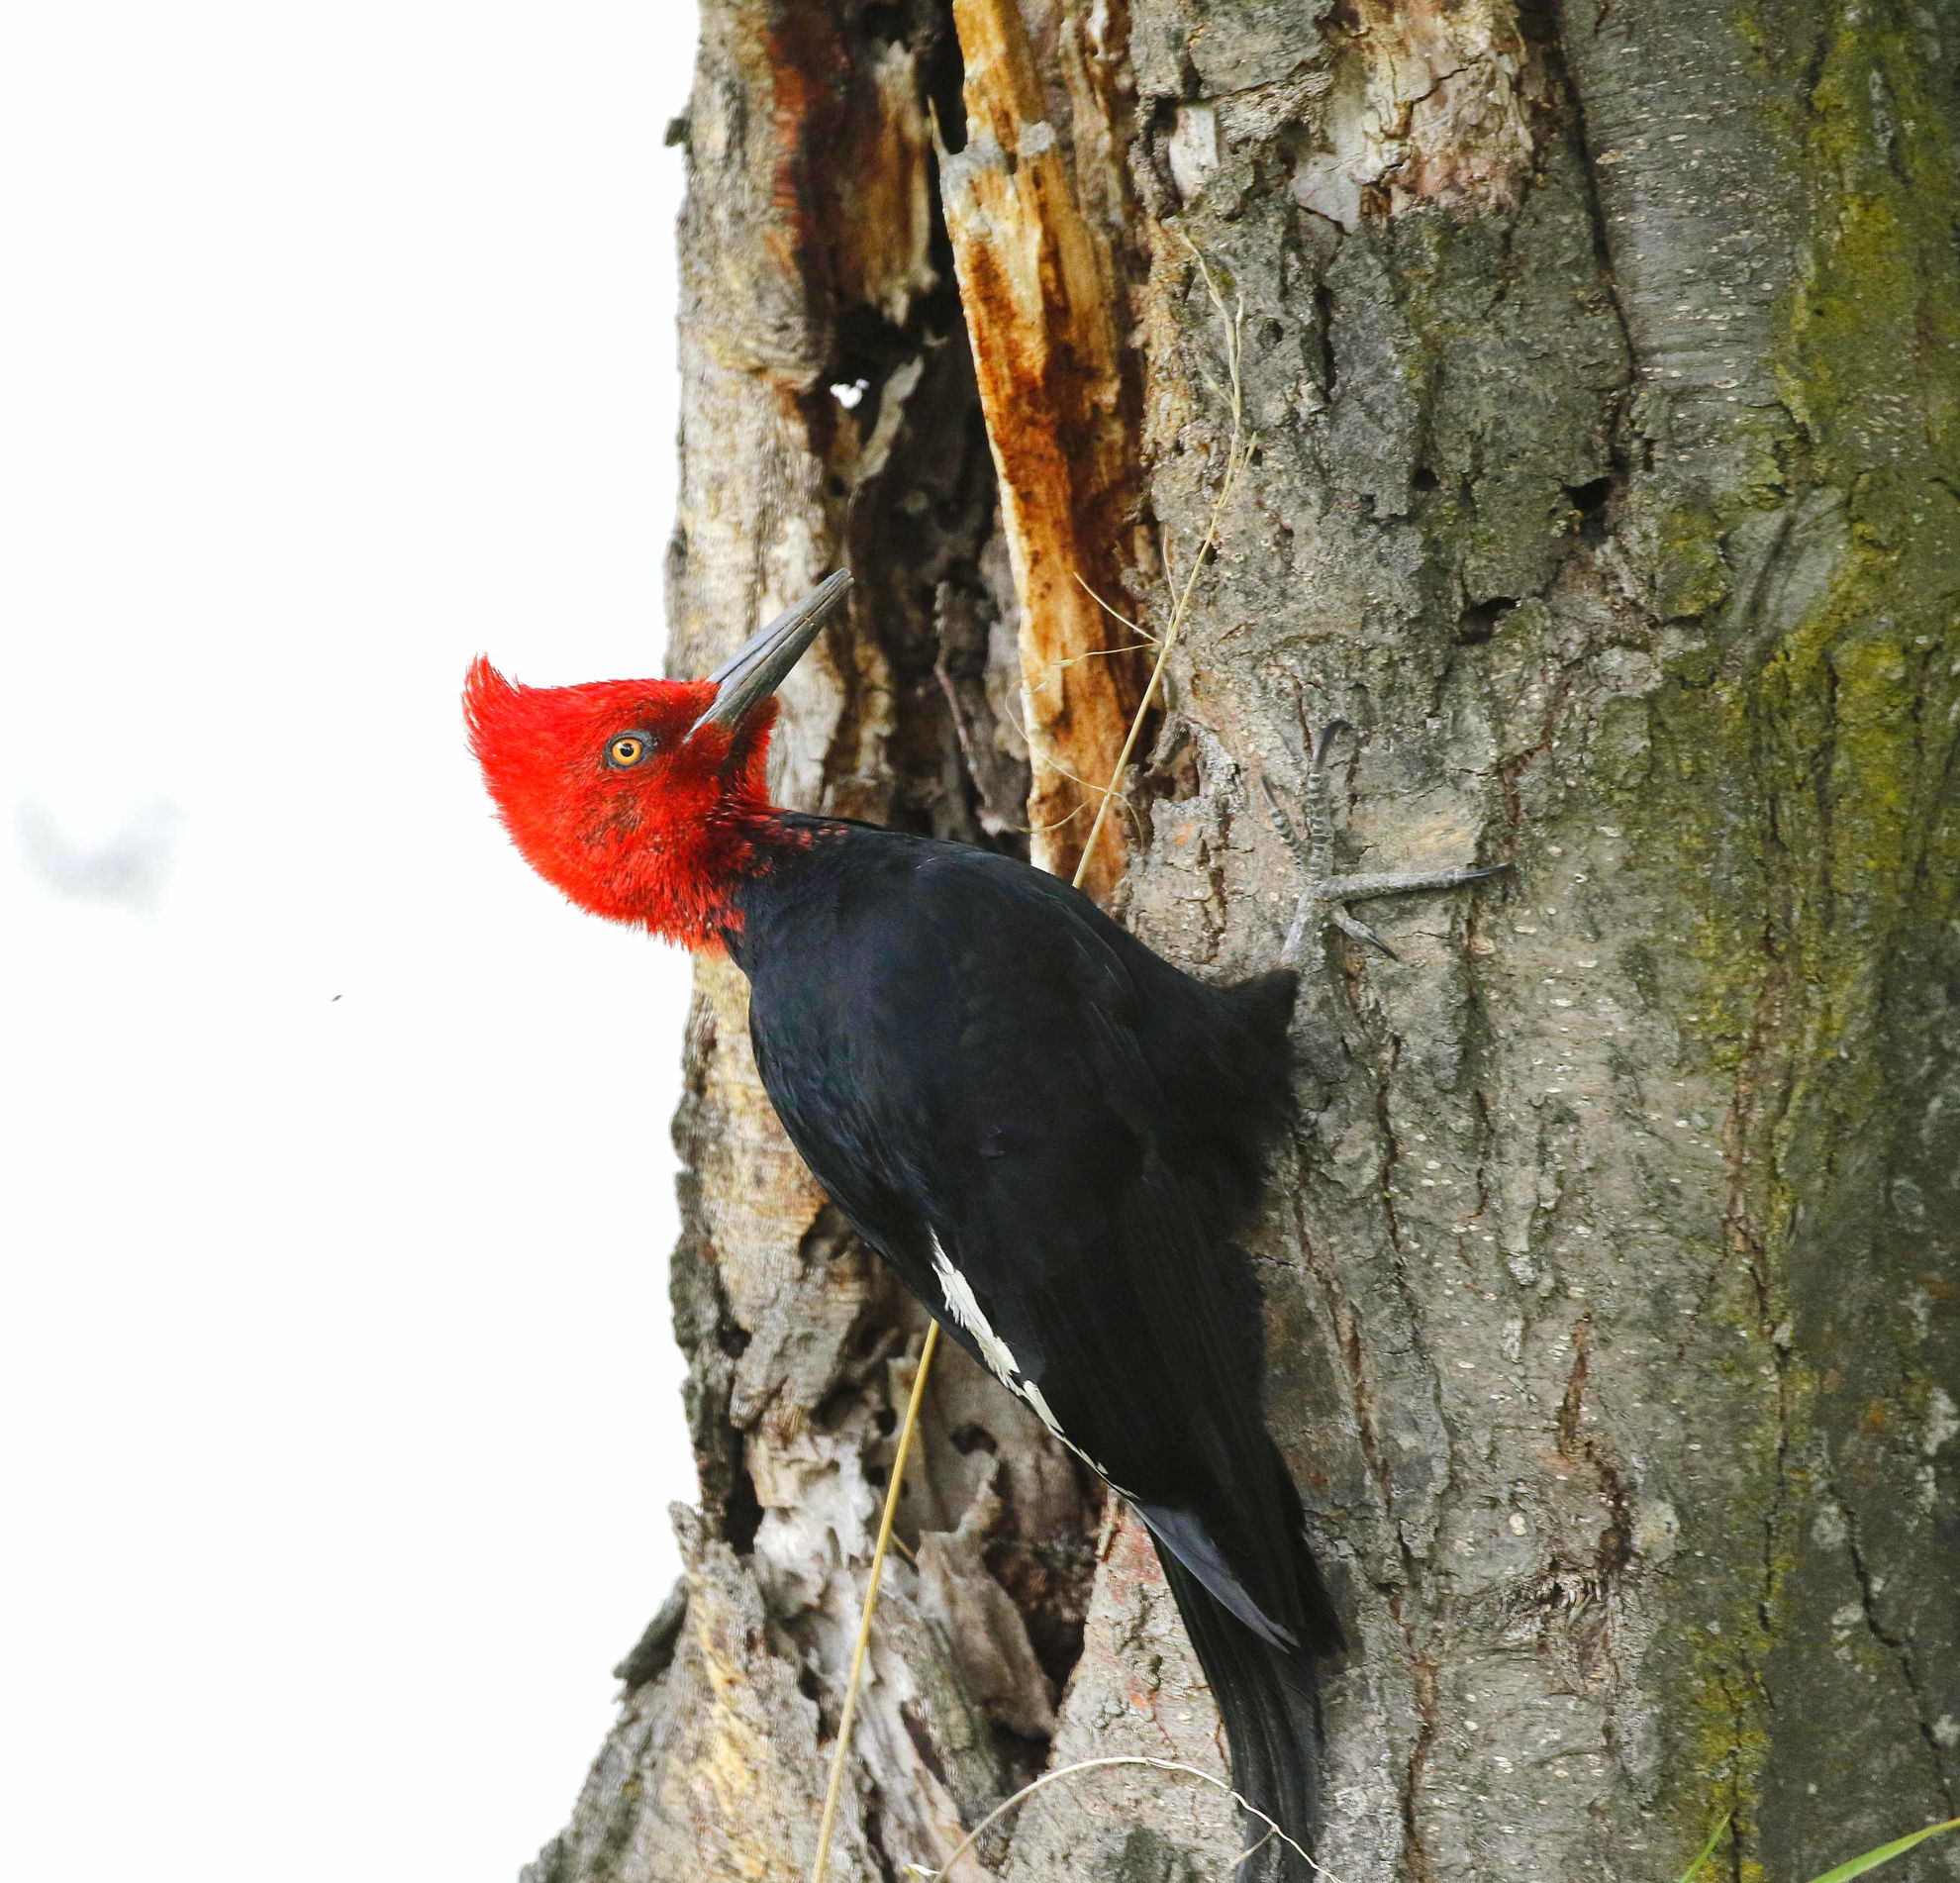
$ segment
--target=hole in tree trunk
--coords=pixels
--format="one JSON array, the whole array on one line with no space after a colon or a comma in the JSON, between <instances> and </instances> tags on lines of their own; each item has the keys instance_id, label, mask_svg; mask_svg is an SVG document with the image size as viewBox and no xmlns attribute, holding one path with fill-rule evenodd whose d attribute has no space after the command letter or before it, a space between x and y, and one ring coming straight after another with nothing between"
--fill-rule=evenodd
<instances>
[{"instance_id":1,"label":"hole in tree trunk","mask_svg":"<svg viewBox=\"0 0 1960 1883\"><path fill-rule=\"evenodd\" d=\"M1517 598L1495 597L1465 608L1460 617L1456 641L1459 645L1480 644L1489 641L1504 617L1518 606Z\"/></svg>"}]
</instances>

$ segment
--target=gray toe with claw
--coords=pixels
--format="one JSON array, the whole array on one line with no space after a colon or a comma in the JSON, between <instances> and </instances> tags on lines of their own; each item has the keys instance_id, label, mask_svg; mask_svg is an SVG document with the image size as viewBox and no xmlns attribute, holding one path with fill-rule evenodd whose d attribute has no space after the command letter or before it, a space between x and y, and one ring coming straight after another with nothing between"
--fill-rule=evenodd
<instances>
[{"instance_id":1,"label":"gray toe with claw","mask_svg":"<svg viewBox=\"0 0 1960 1883\"><path fill-rule=\"evenodd\" d=\"M1351 914L1348 903L1400 894L1440 892L1461 888L1506 872L1510 864L1424 871L1338 875L1333 862L1331 798L1327 759L1335 736L1352 728L1342 721L1332 721L1311 742L1305 800L1307 835L1305 841L1270 783L1262 774L1260 781L1276 828L1308 879L1280 955L1283 965L1299 965L1310 933L1329 924L1393 959L1396 952L1371 929Z\"/></svg>"}]
</instances>

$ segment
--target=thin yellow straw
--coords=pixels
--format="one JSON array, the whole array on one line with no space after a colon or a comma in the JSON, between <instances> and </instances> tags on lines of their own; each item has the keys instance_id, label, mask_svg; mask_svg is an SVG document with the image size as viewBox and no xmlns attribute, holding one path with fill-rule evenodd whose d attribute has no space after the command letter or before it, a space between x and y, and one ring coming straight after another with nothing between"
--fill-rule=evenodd
<instances>
[{"instance_id":1,"label":"thin yellow straw","mask_svg":"<svg viewBox=\"0 0 1960 1883\"><path fill-rule=\"evenodd\" d=\"M1103 792L1073 879L1074 887L1080 887L1144 721L1182 628L1207 555L1219 542L1224 513L1255 443L1242 437L1243 402L1240 375L1240 329L1244 313L1241 295L1236 314L1228 315L1203 255L1188 239L1181 236L1201 270L1209 296L1224 325L1229 380L1231 428L1225 474L1210 510L1206 530L1181 586L1175 588L1172 614L1162 636L1146 687L1120 753L1109 785ZM1166 545L1166 576L1170 574Z\"/></svg>"},{"instance_id":2,"label":"thin yellow straw","mask_svg":"<svg viewBox=\"0 0 1960 1883\"><path fill-rule=\"evenodd\" d=\"M929 1324L900 1434L870 1569L819 1834L811 1883L823 1883L848 1750L856 1702L877 1600L883 1562L889 1546L910 1446L939 1330L937 1321Z\"/></svg>"},{"instance_id":3,"label":"thin yellow straw","mask_svg":"<svg viewBox=\"0 0 1960 1883\"><path fill-rule=\"evenodd\" d=\"M821 1823L811 1883L823 1883L841 1786L863 1666L879 1590L883 1562L889 1546L906 1464L917 1418L939 1332L937 1320L930 1322L898 1440L896 1455L876 1539ZM1147 691L1115 775L1120 778L1148 701ZM1094 839L1093 831L1090 845L1085 845L1073 880L1078 889L1089 866ZM1104 793L1105 809L1110 794Z\"/></svg>"},{"instance_id":4,"label":"thin yellow straw","mask_svg":"<svg viewBox=\"0 0 1960 1883\"><path fill-rule=\"evenodd\" d=\"M849 1738L880 1583L883 1562L888 1549L912 1437L939 1332L937 1320L930 1323L898 1440L897 1451L876 1539L821 1824L811 1883L823 1883L849 1744ZM1108 803L1132 747L1162 665L1162 654L1119 759L1111 788L1103 793L1103 805L1075 872L1072 885L1079 888L1089 867L1096 834L1100 830Z\"/></svg>"}]
</instances>

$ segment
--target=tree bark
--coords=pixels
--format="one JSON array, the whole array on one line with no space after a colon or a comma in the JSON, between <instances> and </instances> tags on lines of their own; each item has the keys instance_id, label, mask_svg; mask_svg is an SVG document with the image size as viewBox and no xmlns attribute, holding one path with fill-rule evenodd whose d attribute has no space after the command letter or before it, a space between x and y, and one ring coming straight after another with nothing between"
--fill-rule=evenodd
<instances>
[{"instance_id":1,"label":"tree bark","mask_svg":"<svg viewBox=\"0 0 1960 1883\"><path fill-rule=\"evenodd\" d=\"M1960 1806L1960 19L1902 0L1257 3L1253 0L704 0L682 251L683 487L669 581L675 671L698 672L839 560L860 576L850 621L790 681L776 770L786 800L1070 861L1143 680L1128 620L1155 635L1219 496L1230 432L1224 334L1197 256L1242 319L1245 422L1258 436L1123 796L1101 888L1135 932L1200 976L1237 977L1273 963L1302 883L1261 792L1305 801L1310 732L1341 719L1331 793L1350 867L1512 863L1500 886L1370 907L1397 958L1316 940L1301 1003L1302 1114L1254 1241L1268 1306L1268 1405L1353 1642L1326 1677L1324 1864L1343 1880L1675 1878L1724 1816L1715 1873L1794 1882ZM674 1301L703 1498L675 1515L687 1575L626 1664L621 1721L532 1883L684 1883L806 1876L875 1516L924 1319L846 1232L781 1137L749 1059L740 976L705 960L690 1030ZM989 1806L1049 1765L1132 1750L1225 1770L1217 1723L1145 1538L1008 1395L944 1348L885 1585L833 1876L865 1883L935 1864ZM981 1846L987 1870L1016 1880L1225 1878L1238 1841L1225 1801L1187 1778L1119 1770L1050 1786ZM1929 1878L1956 1863L1936 1840L1891 1873Z\"/></svg>"}]
</instances>

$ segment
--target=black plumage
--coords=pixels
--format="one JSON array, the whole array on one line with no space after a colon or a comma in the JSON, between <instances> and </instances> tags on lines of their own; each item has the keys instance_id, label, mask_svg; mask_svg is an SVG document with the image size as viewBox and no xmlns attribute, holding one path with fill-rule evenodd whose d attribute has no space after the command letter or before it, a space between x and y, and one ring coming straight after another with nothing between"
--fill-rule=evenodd
<instances>
[{"instance_id":1,"label":"black plumage","mask_svg":"<svg viewBox=\"0 0 1960 1883\"><path fill-rule=\"evenodd\" d=\"M751 1032L761 1076L789 1136L839 1208L965 1348L1025 1398L1145 1520L1226 1726L1236 1788L1304 1843L1313 1830L1318 1729L1313 1664L1339 1645L1339 1628L1304 1539L1298 1496L1261 1415L1262 1328L1257 1282L1235 1239L1255 1207L1271 1149L1292 1114L1288 1029L1296 977L1285 969L1225 988L1202 984L1164 961L1066 884L1005 856L843 821L786 815L735 898L742 922L729 948L751 982ZM1286 1856L1272 1874L1306 1869Z\"/></svg>"}]
</instances>

